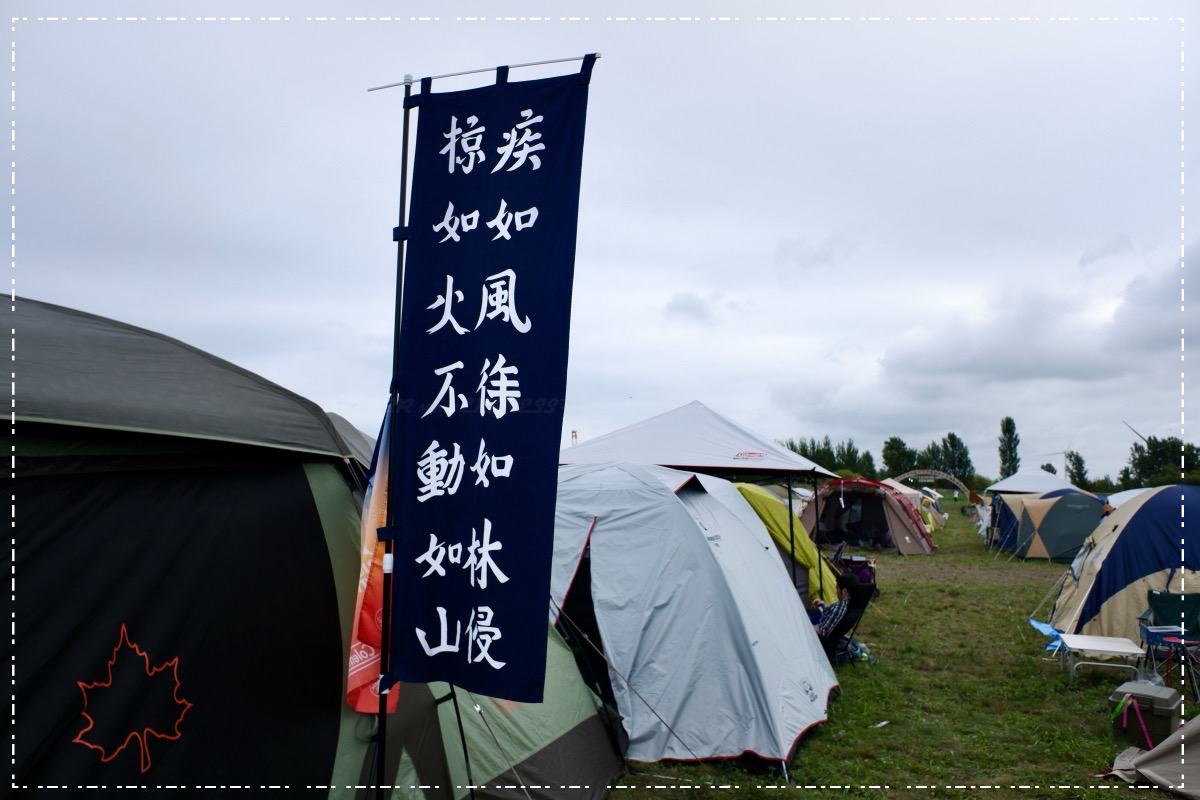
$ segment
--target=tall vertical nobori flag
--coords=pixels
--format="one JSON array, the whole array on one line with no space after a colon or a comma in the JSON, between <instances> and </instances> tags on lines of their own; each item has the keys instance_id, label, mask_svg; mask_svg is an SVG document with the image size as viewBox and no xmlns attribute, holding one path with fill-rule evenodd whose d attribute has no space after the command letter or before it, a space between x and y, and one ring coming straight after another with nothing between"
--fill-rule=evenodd
<instances>
[{"instance_id":1,"label":"tall vertical nobori flag","mask_svg":"<svg viewBox=\"0 0 1200 800\"><path fill-rule=\"evenodd\" d=\"M391 472L395 540L390 662L383 684L440 680L493 697L533 703L542 700L557 474L566 381L571 296L588 83L595 56L587 56L579 74L509 83L507 66L499 68L494 86L435 94L428 78L408 101L418 113L398 355L398 413Z\"/></svg>"}]
</instances>

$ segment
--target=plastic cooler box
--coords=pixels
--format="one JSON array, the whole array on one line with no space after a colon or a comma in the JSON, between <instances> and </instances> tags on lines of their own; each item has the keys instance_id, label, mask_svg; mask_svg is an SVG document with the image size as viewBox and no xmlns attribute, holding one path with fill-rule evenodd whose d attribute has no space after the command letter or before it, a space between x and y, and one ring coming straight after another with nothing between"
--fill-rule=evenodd
<instances>
[{"instance_id":1,"label":"plastic cooler box","mask_svg":"<svg viewBox=\"0 0 1200 800\"><path fill-rule=\"evenodd\" d=\"M1114 731L1122 735L1137 747L1148 749L1164 740L1180 726L1182 695L1176 690L1168 687L1136 682L1126 682L1119 686L1108 698L1109 710L1114 713L1113 720ZM1126 695L1130 696L1130 707L1116 712ZM1152 742L1148 745L1146 741L1147 732ZM1136 711L1132 706L1133 701L1138 702ZM1138 720L1139 710L1142 722ZM1146 725L1143 732L1142 721Z\"/></svg>"}]
</instances>

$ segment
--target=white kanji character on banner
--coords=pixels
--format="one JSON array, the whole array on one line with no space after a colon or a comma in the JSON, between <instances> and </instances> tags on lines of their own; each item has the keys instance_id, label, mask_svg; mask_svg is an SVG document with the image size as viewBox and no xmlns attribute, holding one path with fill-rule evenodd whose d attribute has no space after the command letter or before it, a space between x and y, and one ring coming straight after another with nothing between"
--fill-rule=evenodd
<instances>
[{"instance_id":1,"label":"white kanji character on banner","mask_svg":"<svg viewBox=\"0 0 1200 800\"><path fill-rule=\"evenodd\" d=\"M482 135L486 129L483 125L468 130L458 127L457 116L451 116L450 130L442 135L449 141L439 154L448 155L448 171L453 174L457 165L464 174L470 173L477 160L481 163L486 161L486 154L482 149ZM472 115L467 117L466 122L467 126L477 126L478 118ZM461 146L462 156L458 155L458 151Z\"/></svg>"},{"instance_id":2,"label":"white kanji character on banner","mask_svg":"<svg viewBox=\"0 0 1200 800\"><path fill-rule=\"evenodd\" d=\"M515 230L519 231L533 226L537 219L538 211L536 205L523 211L513 212L508 212L506 200L501 199L500 207L495 217L486 223L486 226L497 231L492 241L502 238L511 240L509 229L515 222Z\"/></svg>"},{"instance_id":3,"label":"white kanji character on banner","mask_svg":"<svg viewBox=\"0 0 1200 800\"><path fill-rule=\"evenodd\" d=\"M492 557L492 553L500 550L504 547L501 541L491 541L491 521L484 518L482 540L479 539L476 529L472 528L472 539L468 551L469 556L462 568L470 570L470 584L486 590L488 583L488 575L492 574L501 584L506 583L509 579L499 568Z\"/></svg>"},{"instance_id":4,"label":"white kanji character on banner","mask_svg":"<svg viewBox=\"0 0 1200 800\"><path fill-rule=\"evenodd\" d=\"M469 469L477 475L475 485L483 484L485 488L490 486L489 473L494 477L509 477L511 470L513 459L511 455L497 456L492 456L486 452L486 441L481 439L476 461Z\"/></svg>"},{"instance_id":5,"label":"white kanji character on banner","mask_svg":"<svg viewBox=\"0 0 1200 800\"><path fill-rule=\"evenodd\" d=\"M437 440L433 440L418 462L417 475L420 485L418 492L418 502L424 502L433 497L455 494L459 486L465 466L465 462L461 454L459 444L453 443L453 456L442 448Z\"/></svg>"},{"instance_id":6,"label":"white kanji character on banner","mask_svg":"<svg viewBox=\"0 0 1200 800\"><path fill-rule=\"evenodd\" d=\"M463 367L463 361L458 361L435 370L435 375L440 375L444 377L444 381L438 395L428 409L422 414L422 418L432 413L434 409L439 407L439 403L445 398L446 404L440 407L447 417L452 416L457 410L467 407L467 397L460 393L456 392L452 386L452 371Z\"/></svg>"},{"instance_id":7,"label":"white kanji character on banner","mask_svg":"<svg viewBox=\"0 0 1200 800\"><path fill-rule=\"evenodd\" d=\"M448 274L446 278L446 290L444 295L439 295L436 301L426 308L430 311L442 306L442 316L438 323L425 331L429 333L434 333L449 323L455 332L461 335L467 333L466 329L459 325L453 315L452 305L455 301L462 302L464 293L453 288L453 276Z\"/></svg>"},{"instance_id":8,"label":"white kanji character on banner","mask_svg":"<svg viewBox=\"0 0 1200 800\"><path fill-rule=\"evenodd\" d=\"M494 642L502 638L500 629L492 625L493 615L491 607L481 606L474 610L467 630L468 638L468 663L477 663L485 661L496 670L505 666L506 662L497 661L490 656L489 649Z\"/></svg>"},{"instance_id":9,"label":"white kanji character on banner","mask_svg":"<svg viewBox=\"0 0 1200 800\"><path fill-rule=\"evenodd\" d=\"M431 656L447 652L460 652L461 622L455 621L455 635L453 645L448 641L448 625L446 609L439 606L437 610L440 623L440 644L431 648L428 642L426 632L418 627L414 629L418 639L427 656Z\"/></svg>"},{"instance_id":10,"label":"white kanji character on banner","mask_svg":"<svg viewBox=\"0 0 1200 800\"><path fill-rule=\"evenodd\" d=\"M519 112L524 121L518 124L508 132L502 134L507 143L497 148L497 152L502 156L492 170L493 174L504 166L511 156L515 158L514 162L506 171L512 171L520 167L528 161L534 170L540 169L540 159L535 153L545 149L545 144L539 142L541 134L533 131L529 126L543 121L542 115L534 116L532 109L525 109Z\"/></svg>"},{"instance_id":11,"label":"white kanji character on banner","mask_svg":"<svg viewBox=\"0 0 1200 800\"><path fill-rule=\"evenodd\" d=\"M431 533L429 547L425 553L415 559L415 563L426 563L429 567L421 577L425 578L436 572L439 576L445 576L445 569L441 566L446 554L446 546L438 542L436 535Z\"/></svg>"},{"instance_id":12,"label":"white kanji character on banner","mask_svg":"<svg viewBox=\"0 0 1200 800\"><path fill-rule=\"evenodd\" d=\"M518 367L507 365L503 354L498 354L495 366L487 358L481 371L481 379L476 391L480 394L480 416L485 415L489 410L499 420L509 411L517 412L521 395L519 384L515 377L519 371Z\"/></svg>"},{"instance_id":13,"label":"white kanji character on banner","mask_svg":"<svg viewBox=\"0 0 1200 800\"><path fill-rule=\"evenodd\" d=\"M528 317L521 319L516 307L515 272L511 269L507 269L486 278L482 291L480 314L475 327L477 330L485 319L493 319L498 316L505 322L510 322L519 333L526 333L531 329L531 323Z\"/></svg>"},{"instance_id":14,"label":"white kanji character on banner","mask_svg":"<svg viewBox=\"0 0 1200 800\"><path fill-rule=\"evenodd\" d=\"M460 241L458 230L460 225L464 234L477 227L480 214L478 210L458 215L454 215L454 204L450 202L443 220L431 228L435 233L443 230L447 233L439 242L439 244L451 239L456 242Z\"/></svg>"}]
</instances>

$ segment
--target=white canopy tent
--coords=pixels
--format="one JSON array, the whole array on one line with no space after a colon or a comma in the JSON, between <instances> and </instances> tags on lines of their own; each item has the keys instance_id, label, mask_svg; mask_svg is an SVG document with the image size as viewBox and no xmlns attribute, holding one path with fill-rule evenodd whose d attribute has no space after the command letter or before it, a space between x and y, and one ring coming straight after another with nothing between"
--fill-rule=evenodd
<instances>
[{"instance_id":1,"label":"white canopy tent","mask_svg":"<svg viewBox=\"0 0 1200 800\"><path fill-rule=\"evenodd\" d=\"M1077 491L1082 491L1064 479L1056 475L1039 469L1018 472L988 487L986 491L1002 493L1024 493L1041 494L1062 489L1073 489Z\"/></svg>"},{"instance_id":2,"label":"white canopy tent","mask_svg":"<svg viewBox=\"0 0 1200 800\"><path fill-rule=\"evenodd\" d=\"M815 475L836 478L836 474L713 411L698 400L689 404L562 450L560 454L560 464L592 464L614 462L664 466L730 474L773 474Z\"/></svg>"}]
</instances>

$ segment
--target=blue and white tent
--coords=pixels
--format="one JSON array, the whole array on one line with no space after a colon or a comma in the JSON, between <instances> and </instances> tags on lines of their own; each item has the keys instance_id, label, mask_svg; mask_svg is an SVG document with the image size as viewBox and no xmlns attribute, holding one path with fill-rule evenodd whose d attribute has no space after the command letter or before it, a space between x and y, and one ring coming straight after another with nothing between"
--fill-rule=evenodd
<instances>
[{"instance_id":1,"label":"blue and white tent","mask_svg":"<svg viewBox=\"0 0 1200 800\"><path fill-rule=\"evenodd\" d=\"M1139 641L1138 616L1148 608L1147 591L1153 589L1181 592L1185 590L1194 591L1200 586L1200 536L1186 535L1183 526L1186 518L1200 519L1200 486L1170 485L1145 491L1122 505L1102 520L1092 535L1088 537L1063 579L1063 584L1049 616L1049 623L1060 632L1126 638Z\"/></svg>"}]
</instances>

